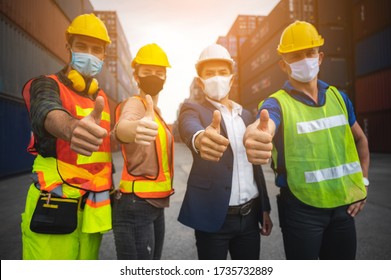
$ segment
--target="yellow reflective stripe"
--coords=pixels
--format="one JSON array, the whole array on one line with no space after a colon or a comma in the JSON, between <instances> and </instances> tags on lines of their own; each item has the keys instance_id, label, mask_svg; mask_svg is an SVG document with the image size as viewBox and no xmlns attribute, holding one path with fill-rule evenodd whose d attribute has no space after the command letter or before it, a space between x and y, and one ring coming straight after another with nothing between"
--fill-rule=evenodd
<instances>
[{"instance_id":1,"label":"yellow reflective stripe","mask_svg":"<svg viewBox=\"0 0 391 280\"><path fill-rule=\"evenodd\" d=\"M161 157L162 170L165 176L167 182L170 178L169 171L170 168L168 158L167 139L167 137L165 127L162 123L159 118L155 118L155 121L157 121L159 125L158 126L158 131L161 149Z\"/></svg>"},{"instance_id":2,"label":"yellow reflective stripe","mask_svg":"<svg viewBox=\"0 0 391 280\"><path fill-rule=\"evenodd\" d=\"M76 115L79 116L84 117L89 115L93 110L93 108L81 108L80 106L76 105ZM106 121L110 121L110 114L106 112L102 112L102 117L101 119Z\"/></svg>"},{"instance_id":3,"label":"yellow reflective stripe","mask_svg":"<svg viewBox=\"0 0 391 280\"><path fill-rule=\"evenodd\" d=\"M98 163L104 163L111 162L111 157L110 153L104 152L94 152L90 155L92 156L86 156L79 154L78 155L77 160L77 164L79 165L83 164Z\"/></svg>"},{"instance_id":4,"label":"yellow reflective stripe","mask_svg":"<svg viewBox=\"0 0 391 280\"><path fill-rule=\"evenodd\" d=\"M160 192L167 192L171 190L171 181L170 179L168 180L163 182L149 181L142 181L140 180L134 181L135 186L134 187L136 193L139 192L149 193ZM133 181L120 180L120 185L119 185L121 190L128 193L133 191Z\"/></svg>"}]
</instances>

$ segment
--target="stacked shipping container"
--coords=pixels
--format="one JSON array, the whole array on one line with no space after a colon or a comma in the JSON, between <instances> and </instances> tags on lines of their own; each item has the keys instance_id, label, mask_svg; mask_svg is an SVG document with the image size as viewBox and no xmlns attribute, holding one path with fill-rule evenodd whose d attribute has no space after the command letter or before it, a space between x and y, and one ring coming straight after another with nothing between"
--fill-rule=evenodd
<instances>
[{"instance_id":1,"label":"stacked shipping container","mask_svg":"<svg viewBox=\"0 0 391 280\"><path fill-rule=\"evenodd\" d=\"M391 2L387 0L364 0L362 1L354 1L353 12L353 30L355 61L355 101L358 121L363 128L368 138L371 152L391 152L391 126L390 122L391 118L391 17Z\"/></svg>"},{"instance_id":2,"label":"stacked shipping container","mask_svg":"<svg viewBox=\"0 0 391 280\"><path fill-rule=\"evenodd\" d=\"M108 48L105 63L107 63L109 70L112 73L116 80L117 84L115 100L121 101L137 93L137 87L132 78L133 72L131 65L132 58L127 40L121 24L115 11L95 11L95 13L105 24L108 30L109 35L112 42Z\"/></svg>"},{"instance_id":3,"label":"stacked shipping container","mask_svg":"<svg viewBox=\"0 0 391 280\"><path fill-rule=\"evenodd\" d=\"M240 51L241 46L259 25L263 18L262 16L244 15L239 15L234 22L226 36L220 37L217 41L217 43L225 47L229 52L231 56L235 61L234 70L235 78L234 83L229 94L231 99L239 103L240 102L239 87L240 80L241 76L239 74L240 70L239 69L240 61L241 56Z\"/></svg>"},{"instance_id":4,"label":"stacked shipping container","mask_svg":"<svg viewBox=\"0 0 391 280\"><path fill-rule=\"evenodd\" d=\"M241 47L240 52L240 82L239 86L240 92L240 100L242 105L251 111L255 113L258 103L272 93L282 86L286 76L280 71L277 64L278 58L276 50L282 30L290 23L300 16L296 13L300 12L297 5L297 1L287 0L282 0L276 6L269 15L263 18L258 27Z\"/></svg>"}]
</instances>

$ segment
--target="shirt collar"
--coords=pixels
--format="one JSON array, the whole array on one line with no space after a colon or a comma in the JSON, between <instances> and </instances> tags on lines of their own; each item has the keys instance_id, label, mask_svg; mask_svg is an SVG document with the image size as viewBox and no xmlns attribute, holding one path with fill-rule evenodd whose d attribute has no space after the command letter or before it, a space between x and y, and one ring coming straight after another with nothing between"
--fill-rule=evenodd
<instances>
[{"instance_id":1,"label":"shirt collar","mask_svg":"<svg viewBox=\"0 0 391 280\"><path fill-rule=\"evenodd\" d=\"M294 98L298 100L305 100L305 102L309 102L309 104L312 104L312 99L302 92L294 88L289 81L286 81L283 87L283 91L284 90L288 93ZM325 101L325 94L328 88L329 88L329 84L323 81L318 79L317 81L318 93L318 101L319 105L323 105Z\"/></svg>"},{"instance_id":2,"label":"shirt collar","mask_svg":"<svg viewBox=\"0 0 391 280\"><path fill-rule=\"evenodd\" d=\"M329 86L330 85L325 82L321 80L318 79L317 84L318 90L322 92L325 92L328 88ZM297 90L291 85L291 84L288 79L288 81L286 81L283 87L284 90L289 93L293 93L293 91L297 92L301 92Z\"/></svg>"},{"instance_id":3,"label":"shirt collar","mask_svg":"<svg viewBox=\"0 0 391 280\"><path fill-rule=\"evenodd\" d=\"M242 113L243 107L239 104L231 100L230 101L232 104L232 112L237 113L239 115L243 114ZM228 110L228 108L224 105L218 102L211 99L207 96L206 95L206 99L216 108L220 110L220 109L224 108Z\"/></svg>"}]
</instances>

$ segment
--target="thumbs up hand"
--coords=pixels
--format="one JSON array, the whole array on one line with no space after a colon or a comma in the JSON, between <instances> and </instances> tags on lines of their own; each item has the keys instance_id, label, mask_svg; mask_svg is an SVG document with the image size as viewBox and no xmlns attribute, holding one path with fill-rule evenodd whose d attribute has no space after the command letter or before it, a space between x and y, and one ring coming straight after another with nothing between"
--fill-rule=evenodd
<instances>
[{"instance_id":1,"label":"thumbs up hand","mask_svg":"<svg viewBox=\"0 0 391 280\"><path fill-rule=\"evenodd\" d=\"M263 109L260 114L260 118L255 122L247 127L245 134L243 139L246 150L247 157L249 161L254 164L264 164L268 163L271 156L271 152L273 147L272 140L274 134L275 128L274 122L269 119L269 114L267 110Z\"/></svg>"},{"instance_id":2,"label":"thumbs up hand","mask_svg":"<svg viewBox=\"0 0 391 280\"><path fill-rule=\"evenodd\" d=\"M213 114L213 118L211 124L207 128L196 137L195 141L195 145L199 152L201 157L206 160L214 161L218 162L227 148L229 143L229 140L220 134L221 113L216 109Z\"/></svg>"},{"instance_id":3,"label":"thumbs up hand","mask_svg":"<svg viewBox=\"0 0 391 280\"><path fill-rule=\"evenodd\" d=\"M77 153L87 156L90 156L94 152L98 150L104 139L108 134L107 130L99 126L101 120L101 116L104 109L104 100L102 96L98 96L95 101L94 108L91 113L82 119L77 122L73 130L70 141L70 145L71 149Z\"/></svg>"},{"instance_id":4,"label":"thumbs up hand","mask_svg":"<svg viewBox=\"0 0 391 280\"><path fill-rule=\"evenodd\" d=\"M155 139L158 133L158 124L154 121L155 117L154 110L154 106L153 101L150 95L146 95L146 111L145 116L141 119L140 119L136 128L135 135L135 143L142 145L148 146L151 142L155 141Z\"/></svg>"}]
</instances>

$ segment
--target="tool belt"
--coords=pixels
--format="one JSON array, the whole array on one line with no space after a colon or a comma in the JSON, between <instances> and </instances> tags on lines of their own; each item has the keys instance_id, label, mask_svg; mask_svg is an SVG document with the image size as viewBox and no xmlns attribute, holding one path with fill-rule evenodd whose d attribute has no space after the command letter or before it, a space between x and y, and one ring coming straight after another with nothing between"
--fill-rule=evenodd
<instances>
[{"instance_id":1,"label":"tool belt","mask_svg":"<svg viewBox=\"0 0 391 280\"><path fill-rule=\"evenodd\" d=\"M238 215L245 216L249 214L252 210L253 207L255 206L256 198L254 199L252 199L245 203L240 205L234 206L229 206L227 213L229 215Z\"/></svg>"},{"instance_id":2,"label":"tool belt","mask_svg":"<svg viewBox=\"0 0 391 280\"><path fill-rule=\"evenodd\" d=\"M31 220L30 227L31 231L44 234L69 234L76 230L78 222L77 214L83 198L75 199L56 197L50 193L46 192L41 192Z\"/></svg>"}]
</instances>

